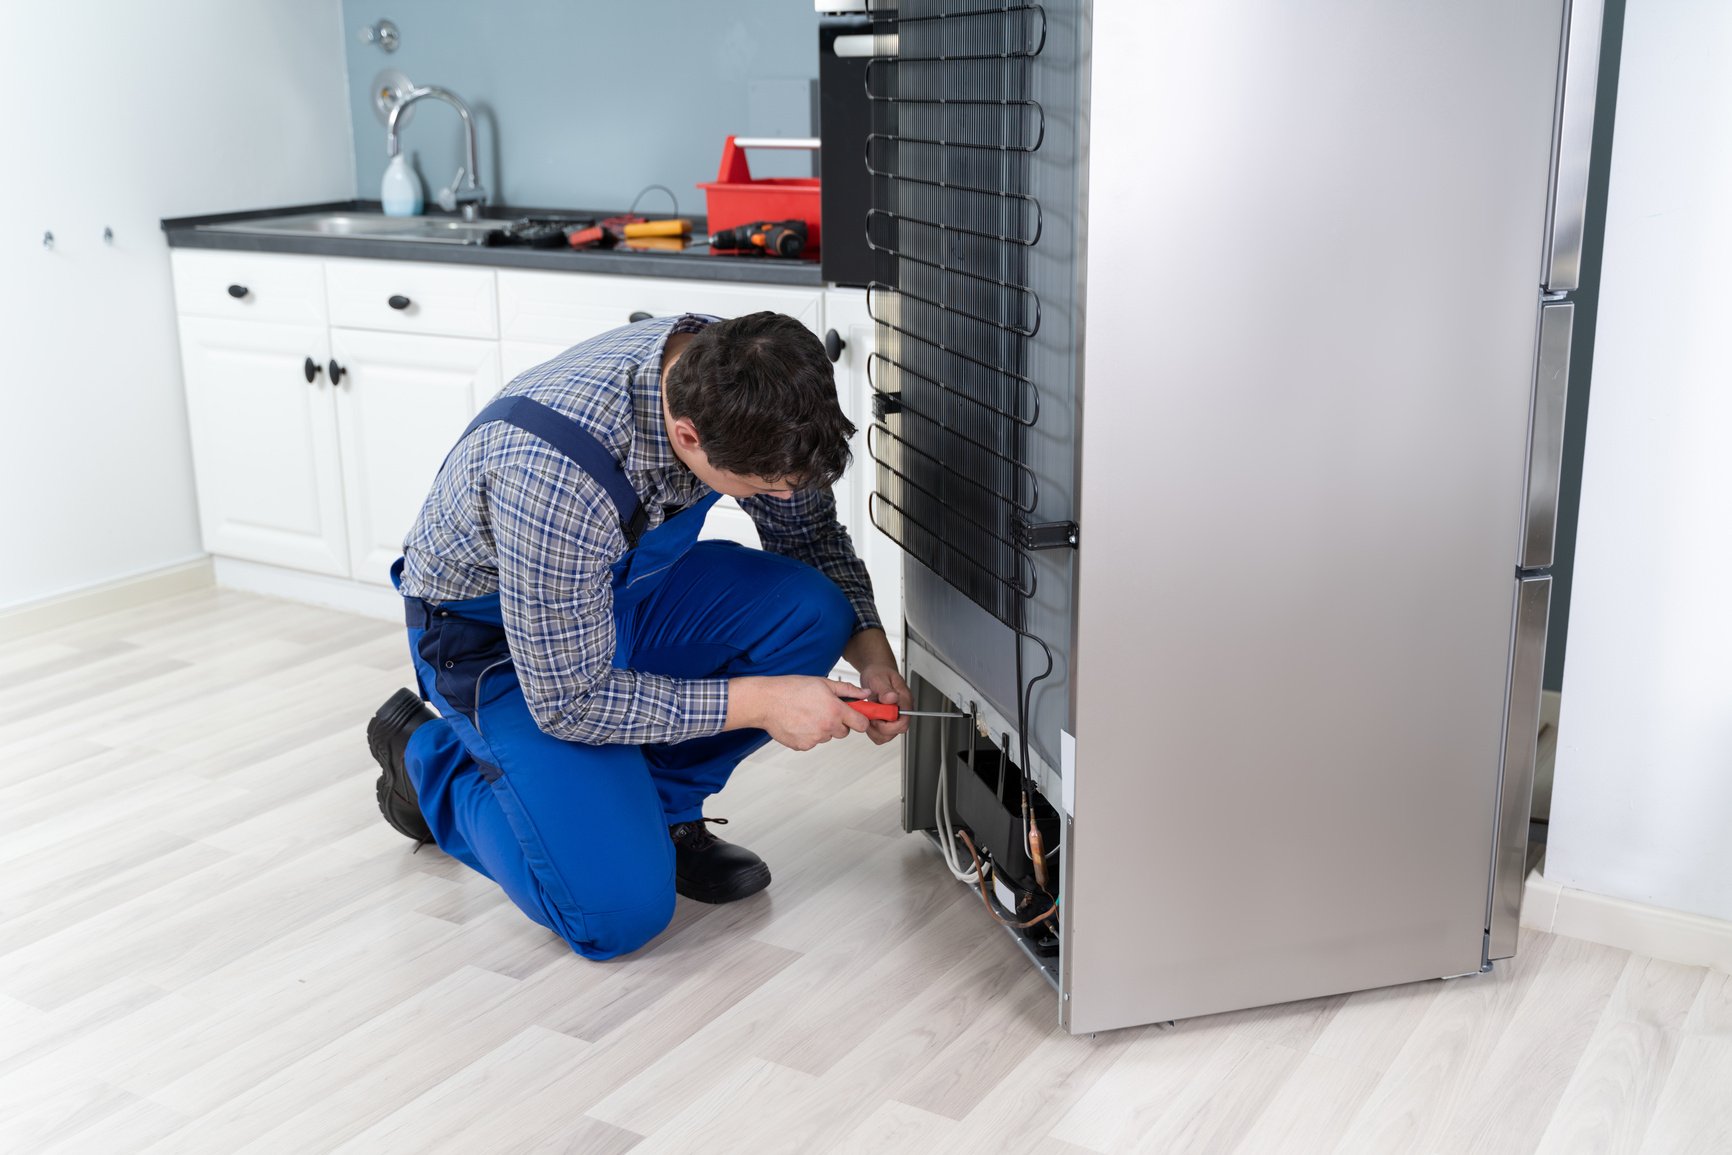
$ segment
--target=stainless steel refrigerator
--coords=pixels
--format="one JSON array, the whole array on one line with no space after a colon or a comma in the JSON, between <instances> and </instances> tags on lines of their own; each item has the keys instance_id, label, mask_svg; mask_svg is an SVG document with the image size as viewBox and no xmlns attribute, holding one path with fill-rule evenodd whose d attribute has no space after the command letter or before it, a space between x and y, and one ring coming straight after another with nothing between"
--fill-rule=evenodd
<instances>
[{"instance_id":1,"label":"stainless steel refrigerator","mask_svg":"<svg viewBox=\"0 0 1732 1155\"><path fill-rule=\"evenodd\" d=\"M874 521L904 545L907 655L922 705L960 707L969 721L922 723L905 746L904 823L910 831L972 830L1007 922L1053 907L1037 931L1010 932L1054 982L1060 1019L1078 1033L1483 970L1516 950L1546 626L1569 349L1580 255L1601 15L1599 1L1211 0L983 5L976 0L929 0L877 16L901 37L869 74L877 335ZM1047 816L1052 873L1032 884L1025 809Z\"/></svg>"}]
</instances>

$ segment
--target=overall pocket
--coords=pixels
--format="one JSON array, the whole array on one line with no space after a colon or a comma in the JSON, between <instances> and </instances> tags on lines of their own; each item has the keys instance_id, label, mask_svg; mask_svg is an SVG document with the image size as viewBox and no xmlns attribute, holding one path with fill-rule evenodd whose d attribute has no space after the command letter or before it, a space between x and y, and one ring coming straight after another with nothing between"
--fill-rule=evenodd
<instances>
[{"instance_id":1,"label":"overall pocket","mask_svg":"<svg viewBox=\"0 0 1732 1155\"><path fill-rule=\"evenodd\" d=\"M497 697L513 680L506 675L511 655L504 628L490 623L455 617L435 617L418 642L418 653L435 671L435 690L451 705L465 714L473 715L480 704L477 697L477 683L485 671L492 669L485 687L491 697Z\"/></svg>"}]
</instances>

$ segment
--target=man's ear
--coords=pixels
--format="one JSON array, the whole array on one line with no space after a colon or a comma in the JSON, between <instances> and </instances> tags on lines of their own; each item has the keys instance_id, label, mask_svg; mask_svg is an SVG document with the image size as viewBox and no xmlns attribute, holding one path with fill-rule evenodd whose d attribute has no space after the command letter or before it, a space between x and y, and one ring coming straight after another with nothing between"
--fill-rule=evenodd
<instances>
[{"instance_id":1,"label":"man's ear","mask_svg":"<svg viewBox=\"0 0 1732 1155\"><path fill-rule=\"evenodd\" d=\"M669 438L673 445L680 450L690 452L701 448L701 442L694 425L688 417L675 417L669 428Z\"/></svg>"}]
</instances>

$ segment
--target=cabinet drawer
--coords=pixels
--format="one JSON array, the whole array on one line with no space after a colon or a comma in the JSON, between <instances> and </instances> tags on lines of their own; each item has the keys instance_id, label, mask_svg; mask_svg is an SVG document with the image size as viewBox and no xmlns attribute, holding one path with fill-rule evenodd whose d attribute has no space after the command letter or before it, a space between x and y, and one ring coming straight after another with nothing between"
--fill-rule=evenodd
<instances>
[{"instance_id":1,"label":"cabinet drawer","mask_svg":"<svg viewBox=\"0 0 1732 1155\"><path fill-rule=\"evenodd\" d=\"M325 290L321 261L316 258L237 252L177 249L170 251L177 311L180 315L321 326L326 323Z\"/></svg>"},{"instance_id":2,"label":"cabinet drawer","mask_svg":"<svg viewBox=\"0 0 1732 1155\"><path fill-rule=\"evenodd\" d=\"M421 263L378 261L328 261L324 265L332 326L443 336L494 338L498 333L494 270Z\"/></svg>"},{"instance_id":3,"label":"cabinet drawer","mask_svg":"<svg viewBox=\"0 0 1732 1155\"><path fill-rule=\"evenodd\" d=\"M664 316L691 312L730 317L763 310L791 314L816 332L819 324L820 291L703 281L503 270L498 273L501 335L505 339L568 346L626 324L635 312Z\"/></svg>"}]
</instances>

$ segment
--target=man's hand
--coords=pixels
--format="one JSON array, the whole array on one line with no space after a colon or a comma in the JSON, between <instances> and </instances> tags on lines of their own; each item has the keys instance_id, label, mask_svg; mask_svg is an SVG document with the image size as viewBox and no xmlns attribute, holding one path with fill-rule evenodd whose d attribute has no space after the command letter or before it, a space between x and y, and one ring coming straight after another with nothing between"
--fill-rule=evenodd
<instances>
[{"instance_id":1,"label":"man's hand","mask_svg":"<svg viewBox=\"0 0 1732 1155\"><path fill-rule=\"evenodd\" d=\"M758 728L767 731L778 744L802 752L834 738L846 737L850 732L867 730L869 724L863 715L845 705L847 701L866 697L866 692L855 685L812 676L782 676L774 677L743 677L730 679L726 729Z\"/></svg>"},{"instance_id":2,"label":"man's hand","mask_svg":"<svg viewBox=\"0 0 1732 1155\"><path fill-rule=\"evenodd\" d=\"M856 633L844 649L844 659L859 672L863 689L871 693L875 700L908 708L913 704L913 693L901 674L894 654L882 629L868 629ZM882 745L908 730L909 718L900 718L893 722L870 722L866 732L873 742Z\"/></svg>"}]
</instances>

